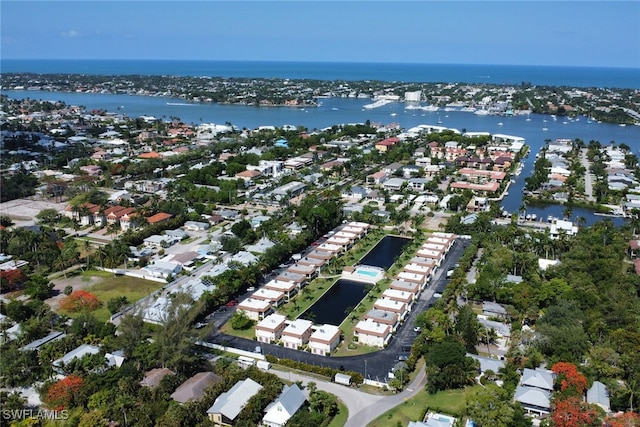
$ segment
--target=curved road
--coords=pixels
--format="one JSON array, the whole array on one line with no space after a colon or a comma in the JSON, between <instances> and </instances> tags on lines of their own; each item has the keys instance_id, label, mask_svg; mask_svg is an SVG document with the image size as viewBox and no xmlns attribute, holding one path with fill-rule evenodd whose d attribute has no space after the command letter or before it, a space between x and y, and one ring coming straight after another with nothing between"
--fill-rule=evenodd
<instances>
[{"instance_id":1,"label":"curved road","mask_svg":"<svg viewBox=\"0 0 640 427\"><path fill-rule=\"evenodd\" d=\"M427 379L425 370L423 365L416 377L407 387L404 391L398 394L390 396L382 396L366 393L354 388L349 387L331 382L310 377L295 373L282 371L271 369L269 372L273 373L283 379L294 382L299 381L306 385L310 382L314 382L319 390L323 390L335 395L347 406L349 413L345 427L360 427L365 426L387 411L399 405L408 399L416 395L426 384Z\"/></svg>"}]
</instances>

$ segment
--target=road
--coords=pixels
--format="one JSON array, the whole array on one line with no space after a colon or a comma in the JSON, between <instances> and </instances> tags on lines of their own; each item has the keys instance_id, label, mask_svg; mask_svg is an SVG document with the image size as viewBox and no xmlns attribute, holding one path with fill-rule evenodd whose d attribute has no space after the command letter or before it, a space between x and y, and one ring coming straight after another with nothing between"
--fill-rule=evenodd
<instances>
[{"instance_id":1,"label":"road","mask_svg":"<svg viewBox=\"0 0 640 427\"><path fill-rule=\"evenodd\" d=\"M329 381L321 380L296 373L283 371L272 369L269 372L274 374L285 380L294 382L301 381L305 386L309 382L314 382L319 390L325 391L335 395L348 407L349 415L345 427L361 427L366 425L389 410L414 396L422 390L426 384L427 378L425 370L423 366L414 379L403 392L390 396L383 396L366 393L354 388L334 383Z\"/></svg>"},{"instance_id":2,"label":"road","mask_svg":"<svg viewBox=\"0 0 640 427\"><path fill-rule=\"evenodd\" d=\"M593 196L593 186L592 182L593 178L593 174L590 172L589 167L590 166L589 161L587 157L587 148L582 148L581 151L581 162L582 166L586 169L584 176L585 186L585 194L588 201L595 201L595 198Z\"/></svg>"}]
</instances>

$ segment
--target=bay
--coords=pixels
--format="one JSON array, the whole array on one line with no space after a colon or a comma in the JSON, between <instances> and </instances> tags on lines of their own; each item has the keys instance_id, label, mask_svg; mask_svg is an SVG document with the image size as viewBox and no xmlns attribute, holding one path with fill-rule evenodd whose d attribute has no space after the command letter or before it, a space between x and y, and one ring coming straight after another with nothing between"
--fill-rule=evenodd
<instances>
[{"instance_id":1,"label":"bay","mask_svg":"<svg viewBox=\"0 0 640 427\"><path fill-rule=\"evenodd\" d=\"M368 110L362 107L372 101L368 99L346 98L322 98L322 106L309 108L269 107L189 103L179 100L156 97L105 94L34 91L2 91L11 98L20 99L30 98L64 102L70 105L82 105L90 109L104 109L111 112L123 114L133 118L146 115L162 118L178 117L186 123L231 123L239 128L255 129L260 126L269 125L279 127L286 125L301 126L310 131L317 130L339 124L371 122L385 124L396 123L406 129L422 124L444 126L461 131L499 133L523 137L531 148L531 155L524 160L525 167L509 189L509 194L503 201L502 205L508 212L516 212L520 207L525 178L531 174L536 155L547 140L579 138L588 144L590 140L599 141L602 145L626 143L636 155L640 153L640 126L622 126L610 124L590 122L583 116L571 121L565 121L561 116L554 120L551 116L534 114L527 116L504 117L500 116L482 116L467 112L441 110L436 112L404 109L404 103L391 103L379 108ZM527 207L527 213L534 213L544 220L549 215L562 218L563 206ZM574 209L572 219L583 217L590 224L603 218L585 210ZM615 217L615 222L620 224L622 220Z\"/></svg>"}]
</instances>

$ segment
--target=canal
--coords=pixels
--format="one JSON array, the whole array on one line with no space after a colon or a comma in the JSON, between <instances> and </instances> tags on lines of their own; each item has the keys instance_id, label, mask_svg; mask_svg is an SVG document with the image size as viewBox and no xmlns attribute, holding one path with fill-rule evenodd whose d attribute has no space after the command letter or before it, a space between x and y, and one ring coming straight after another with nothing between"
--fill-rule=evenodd
<instances>
[{"instance_id":1,"label":"canal","mask_svg":"<svg viewBox=\"0 0 640 427\"><path fill-rule=\"evenodd\" d=\"M299 317L310 320L317 324L323 324L340 325L349 314L360 302L368 292L370 284L351 280L338 279L325 294ZM394 236L385 236L361 259L360 264L376 266L381 268L388 269L402 252L405 246L410 243L411 239Z\"/></svg>"}]
</instances>

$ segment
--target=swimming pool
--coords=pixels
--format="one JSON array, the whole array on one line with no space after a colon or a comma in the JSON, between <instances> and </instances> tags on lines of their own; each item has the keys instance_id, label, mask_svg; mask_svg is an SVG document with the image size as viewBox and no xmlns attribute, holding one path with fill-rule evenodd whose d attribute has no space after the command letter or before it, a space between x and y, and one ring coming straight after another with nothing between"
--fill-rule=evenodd
<instances>
[{"instance_id":1,"label":"swimming pool","mask_svg":"<svg viewBox=\"0 0 640 427\"><path fill-rule=\"evenodd\" d=\"M367 270L363 269L359 269L355 271L358 274L367 276L371 277L375 277L380 273L376 271Z\"/></svg>"}]
</instances>

